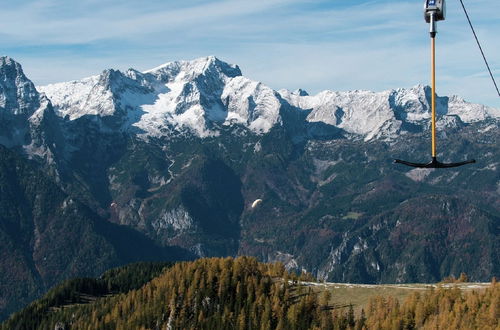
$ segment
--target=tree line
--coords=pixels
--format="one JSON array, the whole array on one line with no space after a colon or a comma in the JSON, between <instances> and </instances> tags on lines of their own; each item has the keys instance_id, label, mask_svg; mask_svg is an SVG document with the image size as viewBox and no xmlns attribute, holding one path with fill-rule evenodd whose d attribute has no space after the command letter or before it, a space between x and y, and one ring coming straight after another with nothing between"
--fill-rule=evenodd
<instances>
[{"instance_id":1,"label":"tree line","mask_svg":"<svg viewBox=\"0 0 500 330\"><path fill-rule=\"evenodd\" d=\"M281 263L269 264L260 263L253 257L213 258L180 263L164 268L162 273L141 287L99 299L92 303L72 305L50 311L35 328L42 329L53 329L56 325L61 329L254 329L258 330L285 329L486 329L496 329L500 327L499 312L500 287L494 280L489 288L479 291L464 292L457 288L440 288L423 293L413 293L403 303L392 297L378 297L371 299L366 309L356 315L352 305L345 308L333 304L330 290L318 291L308 286L301 285L301 281L313 279L309 274L298 275L288 272ZM122 273L120 281L125 279Z\"/></svg>"}]
</instances>

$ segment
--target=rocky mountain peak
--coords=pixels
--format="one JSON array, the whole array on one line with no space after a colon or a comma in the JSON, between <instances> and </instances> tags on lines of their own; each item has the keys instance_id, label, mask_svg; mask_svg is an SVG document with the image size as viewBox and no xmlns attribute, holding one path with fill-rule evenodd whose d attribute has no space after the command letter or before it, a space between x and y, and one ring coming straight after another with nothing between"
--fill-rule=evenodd
<instances>
[{"instance_id":1,"label":"rocky mountain peak","mask_svg":"<svg viewBox=\"0 0 500 330\"><path fill-rule=\"evenodd\" d=\"M50 120L43 120L48 116L53 115L51 103L46 97L38 92L32 82L26 77L20 64L11 58L6 56L0 58L0 144L10 147L15 146L24 146L32 150L27 153L44 153L42 145L47 141L48 134L41 128L43 122L50 122Z\"/></svg>"},{"instance_id":2,"label":"rocky mountain peak","mask_svg":"<svg viewBox=\"0 0 500 330\"><path fill-rule=\"evenodd\" d=\"M0 59L0 112L4 112L15 115L22 115L31 116L40 104L40 97L33 83L26 77L20 64L11 58L3 55Z\"/></svg>"},{"instance_id":3,"label":"rocky mountain peak","mask_svg":"<svg viewBox=\"0 0 500 330\"><path fill-rule=\"evenodd\" d=\"M300 96L309 96L309 93L308 92L304 90L299 88L300 89L296 89L293 93L292 91L292 94Z\"/></svg>"},{"instance_id":4,"label":"rocky mountain peak","mask_svg":"<svg viewBox=\"0 0 500 330\"><path fill-rule=\"evenodd\" d=\"M122 72L114 70L105 70L99 75L72 82L54 84L39 87L52 101L59 116L74 120L86 115L95 115L101 117L114 116L118 115L121 129L142 132L147 136L162 136L173 129L178 130L188 129L196 135L204 137L217 134L214 124L223 124L240 123L259 133L267 132L277 121L280 104L273 90L257 82L250 81L242 76L238 66L226 63L213 56L187 61L170 62L148 71L142 72L132 69Z\"/></svg>"},{"instance_id":5,"label":"rocky mountain peak","mask_svg":"<svg viewBox=\"0 0 500 330\"><path fill-rule=\"evenodd\" d=\"M180 75L183 80L192 80L202 75L216 75L222 77L233 78L242 75L240 68L236 65L229 64L220 60L214 56L209 56L207 57L200 58L190 61L179 61L169 62L145 72L152 74L164 81L170 81L174 78Z\"/></svg>"},{"instance_id":6,"label":"rocky mountain peak","mask_svg":"<svg viewBox=\"0 0 500 330\"><path fill-rule=\"evenodd\" d=\"M397 114L403 116L406 121L413 122L417 122L423 120L429 120L430 114L432 91L430 86L420 84L408 89L400 88L392 91L390 98L391 103ZM458 116L462 122L468 123L480 121L488 119L498 120L500 117L500 110L478 104L469 103L462 98L455 95L449 96L438 96L436 98L436 109L438 117L444 118L446 116Z\"/></svg>"}]
</instances>

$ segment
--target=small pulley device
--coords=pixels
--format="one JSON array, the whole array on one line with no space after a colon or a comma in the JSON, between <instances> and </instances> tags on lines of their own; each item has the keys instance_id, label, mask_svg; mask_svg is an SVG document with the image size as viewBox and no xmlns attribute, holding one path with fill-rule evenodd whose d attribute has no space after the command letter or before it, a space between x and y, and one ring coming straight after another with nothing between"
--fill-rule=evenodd
<instances>
[{"instance_id":1,"label":"small pulley device","mask_svg":"<svg viewBox=\"0 0 500 330\"><path fill-rule=\"evenodd\" d=\"M432 158L430 163L417 163L396 159L393 162L398 163L413 167L422 168L447 168L456 167L472 163L475 163L475 160L470 160L454 163L442 163L437 160L436 141L436 100L435 67L435 42L437 31L436 22L445 20L446 16L446 7L445 0L426 0L424 4L424 13L425 21L430 24L431 50L431 71L432 91L431 106L432 110L431 119L431 131L432 137L431 154Z\"/></svg>"},{"instance_id":2,"label":"small pulley device","mask_svg":"<svg viewBox=\"0 0 500 330\"><path fill-rule=\"evenodd\" d=\"M434 14L434 17L436 21L438 21L445 20L446 16L446 5L444 0L426 0L424 4L424 14L425 20L427 23L431 23L431 14Z\"/></svg>"},{"instance_id":3,"label":"small pulley device","mask_svg":"<svg viewBox=\"0 0 500 330\"><path fill-rule=\"evenodd\" d=\"M439 21L445 20L446 16L446 7L445 0L426 0L424 4L424 13L425 21L430 24L430 30L431 38L434 38L437 32L436 27L436 22Z\"/></svg>"}]
</instances>

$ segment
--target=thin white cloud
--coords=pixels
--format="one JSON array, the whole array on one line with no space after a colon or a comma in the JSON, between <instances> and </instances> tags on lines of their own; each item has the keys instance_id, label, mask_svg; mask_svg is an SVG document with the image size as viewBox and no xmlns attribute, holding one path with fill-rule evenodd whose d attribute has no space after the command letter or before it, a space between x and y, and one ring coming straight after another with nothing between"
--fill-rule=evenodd
<instances>
[{"instance_id":1,"label":"thin white cloud","mask_svg":"<svg viewBox=\"0 0 500 330\"><path fill-rule=\"evenodd\" d=\"M96 6L81 6L83 11L76 17L67 13L61 16L50 14L50 10L56 9L60 1L54 0L44 0L42 1L35 1L22 5L18 8L8 8L0 12L0 28L4 33L26 41L52 43L67 43L74 44L91 42L102 39L147 36L148 33L184 29L199 28L205 24L217 22L224 22L228 19L234 23L242 16L254 15L263 12L277 9L281 6L288 6L294 2L289 0L256 0L252 1L234 0L216 1L199 3L191 7L173 8L169 5L156 6L151 12L142 13L136 8L137 2L128 2L129 6L112 6L100 5L91 1L85 1L84 4L92 4Z\"/></svg>"},{"instance_id":2,"label":"thin white cloud","mask_svg":"<svg viewBox=\"0 0 500 330\"><path fill-rule=\"evenodd\" d=\"M240 65L244 73L253 79L262 81L274 88L305 88L314 92L324 89L363 89L380 90L390 88L407 87L428 81L428 36L420 1L365 1L339 6L334 2L323 0L262 0L174 1L170 0L128 1L81 0L77 2L58 0L14 1L0 11L0 45L16 54L37 84L78 78L94 74L107 67L148 69L169 60L188 59L209 55L215 55ZM448 20L439 24L438 52L440 67L440 94L461 94L467 99L500 107L500 101L489 93L489 80L484 75L484 66L458 2L448 2ZM494 70L499 71L500 0L477 0L469 6L470 14Z\"/></svg>"}]
</instances>

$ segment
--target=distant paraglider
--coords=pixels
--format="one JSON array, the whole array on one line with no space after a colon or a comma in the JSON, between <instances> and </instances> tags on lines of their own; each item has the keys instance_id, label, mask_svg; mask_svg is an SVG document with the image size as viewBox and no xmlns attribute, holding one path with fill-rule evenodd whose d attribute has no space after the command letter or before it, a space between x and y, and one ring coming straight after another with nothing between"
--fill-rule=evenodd
<instances>
[{"instance_id":1,"label":"distant paraglider","mask_svg":"<svg viewBox=\"0 0 500 330\"><path fill-rule=\"evenodd\" d=\"M262 203L262 199L257 199L252 203L251 208L253 209L257 207L258 205Z\"/></svg>"}]
</instances>

